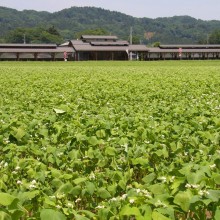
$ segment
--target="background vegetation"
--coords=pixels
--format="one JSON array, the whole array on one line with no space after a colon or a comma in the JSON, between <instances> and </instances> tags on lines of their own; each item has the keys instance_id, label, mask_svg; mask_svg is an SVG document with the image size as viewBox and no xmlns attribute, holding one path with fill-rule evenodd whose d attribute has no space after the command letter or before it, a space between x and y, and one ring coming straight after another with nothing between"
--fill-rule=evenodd
<instances>
[{"instance_id":1,"label":"background vegetation","mask_svg":"<svg viewBox=\"0 0 220 220\"><path fill-rule=\"evenodd\" d=\"M135 43L153 44L155 42L159 42L163 44L171 44L184 43L188 44L193 43L219 43L219 34L217 39L210 36L213 32L217 33L220 28L220 21L206 21L200 20L187 16L178 16L167 18L161 18L153 19L147 18L147 13L145 18L137 18L113 11L105 10L100 8L90 7L74 7L53 13L45 12L38 12L31 10L18 11L16 10L3 7L0 7L0 42L21 42L25 33L28 42L59 43L70 39L79 38L80 33L107 34L117 35L119 38L127 40L129 39L130 26L133 26L134 42ZM53 26L60 34L52 34L47 30Z\"/></svg>"}]
</instances>

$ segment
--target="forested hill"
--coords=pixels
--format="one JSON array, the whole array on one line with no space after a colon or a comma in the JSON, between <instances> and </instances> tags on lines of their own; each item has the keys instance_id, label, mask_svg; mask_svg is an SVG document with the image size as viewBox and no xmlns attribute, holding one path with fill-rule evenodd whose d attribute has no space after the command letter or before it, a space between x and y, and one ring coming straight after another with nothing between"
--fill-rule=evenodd
<instances>
[{"instance_id":1,"label":"forested hill","mask_svg":"<svg viewBox=\"0 0 220 220\"><path fill-rule=\"evenodd\" d=\"M137 18L121 13L93 7L74 7L53 13L45 12L39 12L31 10L18 11L10 8L0 7L0 42L8 42L10 31L14 31L17 28L34 28L38 27L47 28L54 27L60 34L63 40L76 38L80 33L84 33L88 30L100 29L106 33L119 36L119 38L127 40L130 32L130 27L133 27L133 32L134 40L147 44L150 44L158 41L164 44L173 43L195 43L204 42L207 40L207 36L217 29L220 29L220 21L208 21L198 20L188 16L178 16L166 18L161 18L153 19L147 18L147 13L145 18Z\"/></svg>"}]
</instances>

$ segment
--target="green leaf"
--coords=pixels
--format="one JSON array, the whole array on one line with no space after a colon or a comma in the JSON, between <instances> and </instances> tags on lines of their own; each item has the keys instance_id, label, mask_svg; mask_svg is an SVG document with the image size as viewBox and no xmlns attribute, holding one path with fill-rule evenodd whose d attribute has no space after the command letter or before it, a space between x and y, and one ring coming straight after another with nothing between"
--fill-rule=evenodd
<instances>
[{"instance_id":1,"label":"green leaf","mask_svg":"<svg viewBox=\"0 0 220 220\"><path fill-rule=\"evenodd\" d=\"M111 156L115 156L116 153L116 149L112 147L107 147L105 150L105 155Z\"/></svg>"},{"instance_id":2,"label":"green leaf","mask_svg":"<svg viewBox=\"0 0 220 220\"><path fill-rule=\"evenodd\" d=\"M100 130L96 131L96 136L99 138L104 138L106 136L105 131L106 130L101 129L103 130Z\"/></svg>"},{"instance_id":3,"label":"green leaf","mask_svg":"<svg viewBox=\"0 0 220 220\"><path fill-rule=\"evenodd\" d=\"M54 108L53 111L57 114L64 114L66 111L59 109Z\"/></svg>"},{"instance_id":4,"label":"green leaf","mask_svg":"<svg viewBox=\"0 0 220 220\"><path fill-rule=\"evenodd\" d=\"M156 178L156 174L154 173L150 173L152 174L147 175L142 179L145 184L146 182L146 184L150 183Z\"/></svg>"},{"instance_id":5,"label":"green leaf","mask_svg":"<svg viewBox=\"0 0 220 220\"><path fill-rule=\"evenodd\" d=\"M201 199L199 195L195 195L191 198L190 203L191 204L193 204L199 202ZM204 199L203 200L204 202Z\"/></svg>"},{"instance_id":6,"label":"green leaf","mask_svg":"<svg viewBox=\"0 0 220 220\"><path fill-rule=\"evenodd\" d=\"M56 168L51 168L51 173L53 177L58 178L62 175L60 170L54 169Z\"/></svg>"},{"instance_id":7,"label":"green leaf","mask_svg":"<svg viewBox=\"0 0 220 220\"><path fill-rule=\"evenodd\" d=\"M94 195L93 194L95 190L95 185L91 182L86 182L86 190L90 195Z\"/></svg>"},{"instance_id":8,"label":"green leaf","mask_svg":"<svg viewBox=\"0 0 220 220\"><path fill-rule=\"evenodd\" d=\"M17 198L9 194L5 193L0 193L0 204L4 206L8 206L12 204L13 203L16 198L17 200Z\"/></svg>"},{"instance_id":9,"label":"green leaf","mask_svg":"<svg viewBox=\"0 0 220 220\"><path fill-rule=\"evenodd\" d=\"M93 136L89 138L88 139L88 143L94 146L98 144L99 143L96 137L97 136Z\"/></svg>"},{"instance_id":10,"label":"green leaf","mask_svg":"<svg viewBox=\"0 0 220 220\"><path fill-rule=\"evenodd\" d=\"M219 202L220 198L220 190L208 190L208 195L206 196L207 198L212 200L214 202Z\"/></svg>"},{"instance_id":11,"label":"green leaf","mask_svg":"<svg viewBox=\"0 0 220 220\"><path fill-rule=\"evenodd\" d=\"M24 214L24 212L20 210L13 210L12 219L13 220L20 220L21 218ZM0 217L0 219L1 219L1 218Z\"/></svg>"},{"instance_id":12,"label":"green leaf","mask_svg":"<svg viewBox=\"0 0 220 220\"><path fill-rule=\"evenodd\" d=\"M191 174L192 172L191 173L192 165L190 164L186 164L183 168L179 170L179 174L180 173L187 177L187 176Z\"/></svg>"},{"instance_id":13,"label":"green leaf","mask_svg":"<svg viewBox=\"0 0 220 220\"><path fill-rule=\"evenodd\" d=\"M55 187L57 189L63 185L63 182L58 178L56 178L51 181L51 186Z\"/></svg>"},{"instance_id":14,"label":"green leaf","mask_svg":"<svg viewBox=\"0 0 220 220\"><path fill-rule=\"evenodd\" d=\"M92 220L88 218L87 217L76 214L75 216L75 220Z\"/></svg>"},{"instance_id":15,"label":"green leaf","mask_svg":"<svg viewBox=\"0 0 220 220\"><path fill-rule=\"evenodd\" d=\"M11 128L14 130L10 133L19 141L25 136L26 132L21 128Z\"/></svg>"},{"instance_id":16,"label":"green leaf","mask_svg":"<svg viewBox=\"0 0 220 220\"><path fill-rule=\"evenodd\" d=\"M196 173L192 173L192 172L188 175L187 176L187 180L189 184L197 184L199 183L206 178L205 173L202 171L197 171Z\"/></svg>"},{"instance_id":17,"label":"green leaf","mask_svg":"<svg viewBox=\"0 0 220 220\"><path fill-rule=\"evenodd\" d=\"M7 187L3 181L1 179L0 182L0 189L6 191L7 191Z\"/></svg>"},{"instance_id":18,"label":"green leaf","mask_svg":"<svg viewBox=\"0 0 220 220\"><path fill-rule=\"evenodd\" d=\"M123 190L127 189L126 188L126 182L124 180L120 180L118 184L121 188Z\"/></svg>"},{"instance_id":19,"label":"green leaf","mask_svg":"<svg viewBox=\"0 0 220 220\"><path fill-rule=\"evenodd\" d=\"M0 220L12 220L11 216L6 213L2 211L0 211Z\"/></svg>"},{"instance_id":20,"label":"green leaf","mask_svg":"<svg viewBox=\"0 0 220 220\"><path fill-rule=\"evenodd\" d=\"M215 212L214 219L215 220L219 220L220 218L220 208L217 208Z\"/></svg>"},{"instance_id":21,"label":"green leaf","mask_svg":"<svg viewBox=\"0 0 220 220\"><path fill-rule=\"evenodd\" d=\"M65 174L60 177L61 178L67 180L71 179L73 176L70 174Z\"/></svg>"},{"instance_id":22,"label":"green leaf","mask_svg":"<svg viewBox=\"0 0 220 220\"><path fill-rule=\"evenodd\" d=\"M99 219L102 220L109 220L109 216L110 210L109 208L101 208L103 209L99 209L98 214Z\"/></svg>"},{"instance_id":23,"label":"green leaf","mask_svg":"<svg viewBox=\"0 0 220 220\"><path fill-rule=\"evenodd\" d=\"M171 219L156 211L155 210L152 214L152 220L171 220Z\"/></svg>"},{"instance_id":24,"label":"green leaf","mask_svg":"<svg viewBox=\"0 0 220 220\"><path fill-rule=\"evenodd\" d=\"M172 195L176 194L177 191L179 191L179 188L181 185L182 184L185 182L185 178L176 178L172 184L171 186L172 192L171 193Z\"/></svg>"},{"instance_id":25,"label":"green leaf","mask_svg":"<svg viewBox=\"0 0 220 220\"><path fill-rule=\"evenodd\" d=\"M71 195L75 196L79 196L81 192L82 188L81 190L81 186L78 185L74 187L73 188L70 193Z\"/></svg>"},{"instance_id":26,"label":"green leaf","mask_svg":"<svg viewBox=\"0 0 220 220\"><path fill-rule=\"evenodd\" d=\"M46 138L47 136L48 138L48 129L44 128L40 130L39 133L40 134Z\"/></svg>"},{"instance_id":27,"label":"green leaf","mask_svg":"<svg viewBox=\"0 0 220 220\"><path fill-rule=\"evenodd\" d=\"M149 163L148 159L140 157L138 158L132 159L132 164L135 165L139 165L137 164L144 166L149 165Z\"/></svg>"},{"instance_id":28,"label":"green leaf","mask_svg":"<svg viewBox=\"0 0 220 220\"><path fill-rule=\"evenodd\" d=\"M100 198L105 199L111 198L111 194L104 188L100 188L97 190L97 194Z\"/></svg>"},{"instance_id":29,"label":"green leaf","mask_svg":"<svg viewBox=\"0 0 220 220\"><path fill-rule=\"evenodd\" d=\"M56 220L66 220L66 219L65 215L59 212L52 209L43 209L42 211L41 209L40 215L40 219L43 220L48 220L50 219L53 220L51 219Z\"/></svg>"},{"instance_id":30,"label":"green leaf","mask_svg":"<svg viewBox=\"0 0 220 220\"><path fill-rule=\"evenodd\" d=\"M190 201L193 196L191 192L189 190L185 192L180 192L176 195L174 199L174 203L178 205L182 208L183 211L187 212L189 209L190 205Z\"/></svg>"},{"instance_id":31,"label":"green leaf","mask_svg":"<svg viewBox=\"0 0 220 220\"><path fill-rule=\"evenodd\" d=\"M134 219L142 220L142 219L144 220L144 216L143 218L142 216L139 209L136 207L131 207L128 205L127 205L123 207L119 214L121 217L126 216L133 216L137 217Z\"/></svg>"},{"instance_id":32,"label":"green leaf","mask_svg":"<svg viewBox=\"0 0 220 220\"><path fill-rule=\"evenodd\" d=\"M77 141L85 141L87 137L85 137L87 136L80 133L79 133L75 135L77 136L76 137ZM78 151L75 152L78 154ZM73 151L75 151L74 149Z\"/></svg>"},{"instance_id":33,"label":"green leaf","mask_svg":"<svg viewBox=\"0 0 220 220\"><path fill-rule=\"evenodd\" d=\"M107 189L113 197L115 194L116 194L118 185L115 183L116 184L109 185Z\"/></svg>"},{"instance_id":34,"label":"green leaf","mask_svg":"<svg viewBox=\"0 0 220 220\"><path fill-rule=\"evenodd\" d=\"M87 179L88 178L78 178L74 180L73 181L75 185L78 185L85 182Z\"/></svg>"},{"instance_id":35,"label":"green leaf","mask_svg":"<svg viewBox=\"0 0 220 220\"><path fill-rule=\"evenodd\" d=\"M78 213L80 213L84 214L88 217L90 218L88 219L93 219L96 215L93 213L87 210L79 210Z\"/></svg>"},{"instance_id":36,"label":"green leaf","mask_svg":"<svg viewBox=\"0 0 220 220\"><path fill-rule=\"evenodd\" d=\"M155 154L160 157L164 156L162 157L164 158L168 158L169 155L167 150L165 146L163 149L159 150L156 151Z\"/></svg>"},{"instance_id":37,"label":"green leaf","mask_svg":"<svg viewBox=\"0 0 220 220\"><path fill-rule=\"evenodd\" d=\"M45 197L44 202L45 204L55 207L56 205L57 204L53 201L51 201L51 199L47 197Z\"/></svg>"},{"instance_id":38,"label":"green leaf","mask_svg":"<svg viewBox=\"0 0 220 220\"><path fill-rule=\"evenodd\" d=\"M219 185L220 183L220 175L218 173L214 178L215 183Z\"/></svg>"},{"instance_id":39,"label":"green leaf","mask_svg":"<svg viewBox=\"0 0 220 220\"><path fill-rule=\"evenodd\" d=\"M148 205L143 205L143 211L145 212L144 217L145 220L152 220L152 210L150 206Z\"/></svg>"},{"instance_id":40,"label":"green leaf","mask_svg":"<svg viewBox=\"0 0 220 220\"><path fill-rule=\"evenodd\" d=\"M73 185L70 183L66 183L62 185L57 191L57 193L63 193L67 194L71 192L73 188Z\"/></svg>"},{"instance_id":41,"label":"green leaf","mask_svg":"<svg viewBox=\"0 0 220 220\"><path fill-rule=\"evenodd\" d=\"M30 200L34 198L38 195L39 195L40 191L39 190L35 190L35 191L24 192L18 195L18 197L22 204L24 201L26 201Z\"/></svg>"},{"instance_id":42,"label":"green leaf","mask_svg":"<svg viewBox=\"0 0 220 220\"><path fill-rule=\"evenodd\" d=\"M149 186L149 190L155 195L158 195L166 193L166 188L164 184L156 184Z\"/></svg>"},{"instance_id":43,"label":"green leaf","mask_svg":"<svg viewBox=\"0 0 220 220\"><path fill-rule=\"evenodd\" d=\"M163 208L158 208L154 211L156 211L161 214L165 216L170 219L175 220L175 215L174 208L172 207L165 207Z\"/></svg>"}]
</instances>

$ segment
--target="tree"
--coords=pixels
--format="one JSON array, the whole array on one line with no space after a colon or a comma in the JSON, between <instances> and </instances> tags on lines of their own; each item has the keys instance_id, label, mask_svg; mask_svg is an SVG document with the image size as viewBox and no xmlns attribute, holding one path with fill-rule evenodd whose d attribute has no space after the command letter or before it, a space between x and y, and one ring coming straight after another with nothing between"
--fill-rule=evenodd
<instances>
[{"instance_id":1,"label":"tree","mask_svg":"<svg viewBox=\"0 0 220 220\"><path fill-rule=\"evenodd\" d=\"M153 45L153 47L159 47L160 46L160 42L154 42Z\"/></svg>"},{"instance_id":2,"label":"tree","mask_svg":"<svg viewBox=\"0 0 220 220\"><path fill-rule=\"evenodd\" d=\"M60 36L60 34L57 29L53 26L51 26L51 27L47 29L47 32L52 35Z\"/></svg>"},{"instance_id":3,"label":"tree","mask_svg":"<svg viewBox=\"0 0 220 220\"><path fill-rule=\"evenodd\" d=\"M91 29L85 30L81 32L76 33L75 37L78 38L79 38L83 35L109 35L110 33L105 30L101 28L97 28L99 29Z\"/></svg>"},{"instance_id":4,"label":"tree","mask_svg":"<svg viewBox=\"0 0 220 220\"><path fill-rule=\"evenodd\" d=\"M158 18L154 19L146 18L136 18L117 12L91 7L74 7L53 13L45 12L40 12L29 10L19 11L3 7L0 7L0 38L8 37L9 31L15 30L17 27L36 28L39 24L46 31L54 36L60 33L63 38L67 40L71 39L78 38L83 34L106 35L112 34L117 36L121 39L128 40L129 33L131 25L134 29L134 35L138 36L143 44L151 44L154 42L159 41L163 44L193 44L198 42L205 43L207 42L207 34L210 34L214 30L219 29L220 25L220 21L205 21L194 19L188 16L178 16L166 18ZM18 40L23 42L23 36ZM139 41L135 41L134 43L139 43ZM29 33L25 35L27 38Z\"/></svg>"},{"instance_id":5,"label":"tree","mask_svg":"<svg viewBox=\"0 0 220 220\"><path fill-rule=\"evenodd\" d=\"M134 35L132 38L132 44L140 44L140 38L138 36ZM129 42L130 42L130 41L129 40Z\"/></svg>"},{"instance_id":6,"label":"tree","mask_svg":"<svg viewBox=\"0 0 220 220\"><path fill-rule=\"evenodd\" d=\"M9 43L24 43L24 37L26 42L26 43L30 43L30 39L28 34L27 36L27 30L23 28L18 28L14 30L9 32L9 33L10 34L6 35L5 39L6 37L6 42Z\"/></svg>"},{"instance_id":7,"label":"tree","mask_svg":"<svg viewBox=\"0 0 220 220\"><path fill-rule=\"evenodd\" d=\"M59 44L63 42L63 40L61 36L60 36L58 32L54 27L47 29L41 27L37 27L35 28L18 28L10 32L9 33L9 34L5 36L6 42L11 43L24 43L24 37L26 43L54 43Z\"/></svg>"},{"instance_id":8,"label":"tree","mask_svg":"<svg viewBox=\"0 0 220 220\"><path fill-rule=\"evenodd\" d=\"M220 44L220 30L216 30L212 32L209 38L209 43L212 44Z\"/></svg>"}]
</instances>

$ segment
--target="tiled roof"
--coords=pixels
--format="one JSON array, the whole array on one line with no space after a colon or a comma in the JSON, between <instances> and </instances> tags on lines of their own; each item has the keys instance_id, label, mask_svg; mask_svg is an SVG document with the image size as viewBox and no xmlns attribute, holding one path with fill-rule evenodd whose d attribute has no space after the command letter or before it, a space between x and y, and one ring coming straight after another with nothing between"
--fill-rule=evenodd
<instances>
[{"instance_id":1,"label":"tiled roof","mask_svg":"<svg viewBox=\"0 0 220 220\"><path fill-rule=\"evenodd\" d=\"M0 48L55 48L58 46L55 44L0 44Z\"/></svg>"},{"instance_id":2,"label":"tiled roof","mask_svg":"<svg viewBox=\"0 0 220 220\"><path fill-rule=\"evenodd\" d=\"M183 48L188 49L220 49L220 45L209 45L211 44L207 45L209 44L199 45L186 45L182 44L184 45L178 44L180 45L161 45L158 47L165 49L176 49L180 48L185 49Z\"/></svg>"},{"instance_id":3,"label":"tiled roof","mask_svg":"<svg viewBox=\"0 0 220 220\"><path fill-rule=\"evenodd\" d=\"M127 46L130 44L126 41L114 41L116 42L107 41L101 42L103 41L93 41L89 43L93 46Z\"/></svg>"},{"instance_id":4,"label":"tiled roof","mask_svg":"<svg viewBox=\"0 0 220 220\"><path fill-rule=\"evenodd\" d=\"M182 53L208 53L206 52L213 53L220 53L220 48L218 49L202 49L204 48L198 49L188 49L182 48ZM152 47L154 48L148 48L150 53L179 53L179 49L170 49L168 48L164 49L156 47Z\"/></svg>"},{"instance_id":5,"label":"tiled roof","mask_svg":"<svg viewBox=\"0 0 220 220\"><path fill-rule=\"evenodd\" d=\"M87 44L83 43L84 44L75 44L73 45L74 49L78 52L82 51L86 52L87 51L131 51L135 52L135 51L139 52L148 51L148 48L144 45L136 45L120 46L92 46L91 44Z\"/></svg>"},{"instance_id":6,"label":"tiled roof","mask_svg":"<svg viewBox=\"0 0 220 220\"><path fill-rule=\"evenodd\" d=\"M101 35L82 35L81 38L83 40L99 39L106 40L104 39L109 40L116 40L119 38L117 36L113 36L109 35L105 36Z\"/></svg>"},{"instance_id":7,"label":"tiled roof","mask_svg":"<svg viewBox=\"0 0 220 220\"><path fill-rule=\"evenodd\" d=\"M1 48L0 46L0 53L61 53L65 52L65 51L70 53L74 51L72 47L58 47L54 49L50 48L52 49L47 49L43 48L39 49L40 48Z\"/></svg>"}]
</instances>

